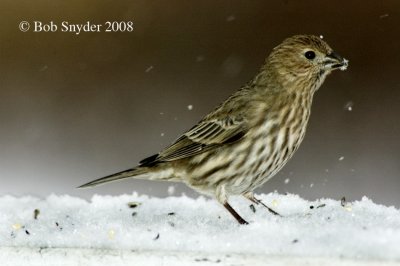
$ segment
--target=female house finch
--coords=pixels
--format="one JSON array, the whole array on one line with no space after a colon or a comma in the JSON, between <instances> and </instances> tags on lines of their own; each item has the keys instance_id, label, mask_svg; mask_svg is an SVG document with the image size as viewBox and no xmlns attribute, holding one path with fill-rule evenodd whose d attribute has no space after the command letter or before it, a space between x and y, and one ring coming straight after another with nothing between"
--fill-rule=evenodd
<instances>
[{"instance_id":1,"label":"female house finch","mask_svg":"<svg viewBox=\"0 0 400 266\"><path fill-rule=\"evenodd\" d=\"M345 70L349 62L337 54L320 37L309 35L296 35L285 40L272 51L256 76L232 95L193 127L182 135L172 144L160 152L141 161L136 167L98 179L83 185L80 188L93 186L130 177L157 180L181 181L199 192L213 196L233 215L240 224L248 224L228 203L229 195L242 195L257 204L261 204L272 212L276 213L254 197L253 191L275 175L286 163L298 148L304 137L309 116L314 92L318 90L328 74L335 69Z\"/></svg>"}]
</instances>

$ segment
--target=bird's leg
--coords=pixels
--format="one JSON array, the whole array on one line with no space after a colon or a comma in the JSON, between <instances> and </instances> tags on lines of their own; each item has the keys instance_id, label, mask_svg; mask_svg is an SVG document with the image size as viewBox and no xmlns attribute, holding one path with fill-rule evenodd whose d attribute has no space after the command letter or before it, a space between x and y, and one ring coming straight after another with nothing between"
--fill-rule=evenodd
<instances>
[{"instance_id":1,"label":"bird's leg","mask_svg":"<svg viewBox=\"0 0 400 266\"><path fill-rule=\"evenodd\" d=\"M241 217L230 205L228 202L225 202L223 205L232 215L240 224L248 224L248 222Z\"/></svg>"},{"instance_id":2,"label":"bird's leg","mask_svg":"<svg viewBox=\"0 0 400 266\"><path fill-rule=\"evenodd\" d=\"M248 222L241 217L230 205L228 202L228 197L225 189L225 185L221 185L217 187L215 193L216 198L232 215L239 223L240 224L248 224Z\"/></svg>"},{"instance_id":3,"label":"bird's leg","mask_svg":"<svg viewBox=\"0 0 400 266\"><path fill-rule=\"evenodd\" d=\"M283 216L277 212L266 205L260 200L255 197L253 193L254 192L249 192L242 195L254 203L258 205L259 204L260 204L264 207L270 212L275 215L279 216Z\"/></svg>"}]
</instances>

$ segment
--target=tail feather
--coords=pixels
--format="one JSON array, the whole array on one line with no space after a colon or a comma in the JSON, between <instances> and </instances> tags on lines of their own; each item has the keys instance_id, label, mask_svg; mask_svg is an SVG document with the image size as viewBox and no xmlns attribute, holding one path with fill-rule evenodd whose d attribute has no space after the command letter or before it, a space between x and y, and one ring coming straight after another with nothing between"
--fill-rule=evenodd
<instances>
[{"instance_id":1,"label":"tail feather","mask_svg":"<svg viewBox=\"0 0 400 266\"><path fill-rule=\"evenodd\" d=\"M123 171L113 174L94 180L88 183L82 185L77 188L84 188L93 187L102 184L119 180L128 178L133 177L147 173L147 172L146 168L138 167L134 168L133 168Z\"/></svg>"}]
</instances>

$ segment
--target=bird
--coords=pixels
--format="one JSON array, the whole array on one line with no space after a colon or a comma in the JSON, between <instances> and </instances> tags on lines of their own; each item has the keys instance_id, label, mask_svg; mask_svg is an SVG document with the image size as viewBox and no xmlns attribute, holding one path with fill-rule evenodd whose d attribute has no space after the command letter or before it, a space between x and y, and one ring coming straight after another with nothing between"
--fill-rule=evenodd
<instances>
[{"instance_id":1,"label":"bird","mask_svg":"<svg viewBox=\"0 0 400 266\"><path fill-rule=\"evenodd\" d=\"M129 178L183 182L196 191L214 198L241 224L248 224L229 203L229 196L241 195L257 205L262 205L275 215L281 215L254 196L254 190L272 178L288 161L298 149L304 137L309 119L314 94L331 72L338 69L347 70L349 61L338 54L319 36L302 34L287 38L273 49L256 75L192 127L181 135L170 145L156 154L140 161L138 165L129 169L94 180L79 187L84 188Z\"/></svg>"}]
</instances>

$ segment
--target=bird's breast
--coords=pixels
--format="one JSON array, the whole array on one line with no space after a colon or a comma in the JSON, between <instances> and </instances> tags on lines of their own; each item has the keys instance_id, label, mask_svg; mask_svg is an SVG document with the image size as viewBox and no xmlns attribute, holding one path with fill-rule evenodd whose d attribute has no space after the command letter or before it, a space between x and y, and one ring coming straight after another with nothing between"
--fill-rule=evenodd
<instances>
[{"instance_id":1,"label":"bird's breast","mask_svg":"<svg viewBox=\"0 0 400 266\"><path fill-rule=\"evenodd\" d=\"M251 134L252 144L249 149L248 166L245 175L251 177L251 190L273 177L286 163L293 155L300 145L305 136L306 128L310 113L310 108L311 100L299 98L291 104L287 105L275 112L266 113L264 120L258 127L253 128Z\"/></svg>"}]
</instances>

